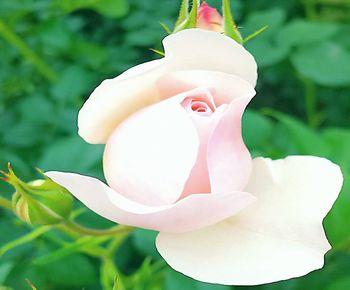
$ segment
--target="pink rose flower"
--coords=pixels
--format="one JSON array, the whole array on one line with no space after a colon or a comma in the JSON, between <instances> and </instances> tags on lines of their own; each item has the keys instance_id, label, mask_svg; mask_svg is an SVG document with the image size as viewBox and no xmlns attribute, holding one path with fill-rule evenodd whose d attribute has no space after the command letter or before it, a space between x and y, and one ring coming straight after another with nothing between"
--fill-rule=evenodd
<instances>
[{"instance_id":1,"label":"pink rose flower","mask_svg":"<svg viewBox=\"0 0 350 290\"><path fill-rule=\"evenodd\" d=\"M252 159L241 137L241 117L245 108L255 93L254 88L257 76L255 60L243 47L230 38L215 32L196 29L189 29L170 35L163 40L165 51L164 58L139 65L130 69L114 79L104 81L92 94L79 112L79 134L89 143L106 143L103 164L107 185L98 179L73 173L47 172L48 176L66 188L89 208L105 218L118 223L159 231L156 243L161 256L176 270L201 281L233 285L252 285L272 282L303 275L322 266L324 255L330 248L322 226L322 221L336 199L342 184L342 175L338 166L325 159L308 156L295 156L275 161L264 158Z\"/></svg>"}]
</instances>

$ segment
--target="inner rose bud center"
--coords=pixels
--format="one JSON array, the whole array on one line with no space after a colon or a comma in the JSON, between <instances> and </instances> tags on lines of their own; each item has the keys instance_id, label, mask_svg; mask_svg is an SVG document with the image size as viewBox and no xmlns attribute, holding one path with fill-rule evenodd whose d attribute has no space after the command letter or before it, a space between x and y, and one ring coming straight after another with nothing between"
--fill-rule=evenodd
<instances>
[{"instance_id":1,"label":"inner rose bud center","mask_svg":"<svg viewBox=\"0 0 350 290\"><path fill-rule=\"evenodd\" d=\"M191 106L192 111L198 112L201 113L211 112L212 114L212 111L210 107L205 102L201 101L192 101Z\"/></svg>"},{"instance_id":2,"label":"inner rose bud center","mask_svg":"<svg viewBox=\"0 0 350 290\"><path fill-rule=\"evenodd\" d=\"M208 97L204 96L197 96L195 97L187 97L182 103L183 107L187 110L195 113L202 116L210 116L215 110L215 106L211 100Z\"/></svg>"}]
</instances>

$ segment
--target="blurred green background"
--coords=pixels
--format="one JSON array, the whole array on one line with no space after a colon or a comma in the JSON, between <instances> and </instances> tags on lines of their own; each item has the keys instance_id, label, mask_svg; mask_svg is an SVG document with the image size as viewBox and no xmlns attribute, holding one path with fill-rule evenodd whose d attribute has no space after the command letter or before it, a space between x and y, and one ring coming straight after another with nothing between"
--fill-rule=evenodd
<instances>
[{"instance_id":1,"label":"blurred green background","mask_svg":"<svg viewBox=\"0 0 350 290\"><path fill-rule=\"evenodd\" d=\"M246 143L255 156L278 158L293 154L308 154L326 157L341 165L345 179L343 191L325 222L328 237L334 248L327 256L325 267L302 278L256 287L235 287L217 286L196 282L173 271L162 262L154 247L155 232L137 230L126 240L113 257L122 274L127 276L127 289L174 290L184 289L205 290L253 289L258 290L350 290L350 44L350 0L233 0L232 7L242 33L246 36L265 25L269 25L269 29L246 45L256 58L259 65L258 93L244 117L243 131ZM161 48L160 41L166 34L159 22L172 26L175 21L180 0L0 0L0 168L5 169L9 160L18 175L27 180L37 178L34 168L74 171L102 178L101 161L102 147L85 144L77 135L76 119L79 108L90 93L103 79L114 77L130 66L159 57L148 48ZM24 279L28 279L40 290L100 289L104 273L103 264L100 260L82 252L79 247L57 253L68 244L57 243L65 238L53 231L11 250L0 256L0 285L0 289L31 289ZM0 247L30 232L31 228L14 216L11 211L0 208ZM81 222L96 227L107 227L110 223L87 211L79 217ZM2 196L9 198L13 189L1 182L0 191ZM220 8L220 0L207 0L210 5Z\"/></svg>"}]
</instances>

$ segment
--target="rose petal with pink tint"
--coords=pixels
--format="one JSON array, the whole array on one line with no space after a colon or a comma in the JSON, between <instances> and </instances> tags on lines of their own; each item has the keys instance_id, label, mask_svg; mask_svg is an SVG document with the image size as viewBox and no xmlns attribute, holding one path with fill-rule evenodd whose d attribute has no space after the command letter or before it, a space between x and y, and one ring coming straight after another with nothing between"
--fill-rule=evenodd
<instances>
[{"instance_id":1,"label":"rose petal with pink tint","mask_svg":"<svg viewBox=\"0 0 350 290\"><path fill-rule=\"evenodd\" d=\"M235 214L255 201L255 199L251 194L243 192L234 192L219 194L196 194L183 199L175 204L164 206L146 206L128 199L122 195L115 191L99 180L95 178L72 173L56 172L47 172L46 175L54 181L63 186L90 209L105 218L117 223L159 231L173 233L178 232L178 233L191 231L214 224Z\"/></svg>"},{"instance_id":2,"label":"rose petal with pink tint","mask_svg":"<svg viewBox=\"0 0 350 290\"><path fill-rule=\"evenodd\" d=\"M208 169L212 192L229 192L232 190L242 190L248 181L251 169L251 156L243 141L241 129L241 121L242 115L246 107L250 100L250 98L240 98L233 101L228 105L226 110L218 118L218 123L208 141L208 151L207 155L208 161Z\"/></svg>"},{"instance_id":3,"label":"rose petal with pink tint","mask_svg":"<svg viewBox=\"0 0 350 290\"><path fill-rule=\"evenodd\" d=\"M128 118L113 132L106 145L103 162L106 180L111 187L128 198L143 204L156 206L173 203L180 197L184 187L197 158L200 141L195 127L188 113L181 104L186 97L192 94L197 94L198 89L165 100L139 111Z\"/></svg>"}]
</instances>

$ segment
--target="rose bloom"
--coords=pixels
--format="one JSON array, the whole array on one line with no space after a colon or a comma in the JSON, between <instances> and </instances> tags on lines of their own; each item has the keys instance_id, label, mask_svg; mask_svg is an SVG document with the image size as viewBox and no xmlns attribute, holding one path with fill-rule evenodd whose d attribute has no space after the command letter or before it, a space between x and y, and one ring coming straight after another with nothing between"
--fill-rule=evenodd
<instances>
[{"instance_id":1,"label":"rose bloom","mask_svg":"<svg viewBox=\"0 0 350 290\"><path fill-rule=\"evenodd\" d=\"M163 41L166 57L133 67L114 79L103 81L95 90L79 112L79 133L87 142L106 144L103 160L104 172L108 185L95 178L72 173L54 172L46 173L49 177L66 188L89 208L98 214L117 223L159 231L156 241L157 249L170 266L181 273L205 282L233 285L257 285L300 276L323 266L325 254L330 248L322 226L322 221L337 197L342 185L342 175L338 166L323 158L307 156L293 156L277 161L266 158L252 159L242 139L241 132L241 117L247 105L255 94L254 88L257 76L257 67L253 57L240 45L228 37L216 32L197 29L189 29L167 36Z\"/></svg>"}]
</instances>

